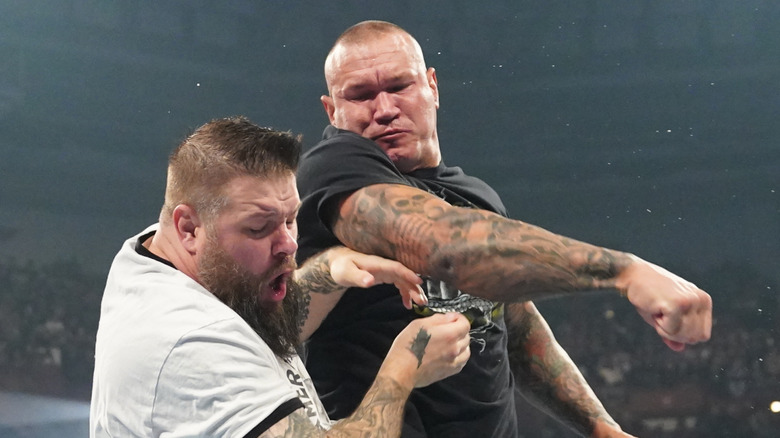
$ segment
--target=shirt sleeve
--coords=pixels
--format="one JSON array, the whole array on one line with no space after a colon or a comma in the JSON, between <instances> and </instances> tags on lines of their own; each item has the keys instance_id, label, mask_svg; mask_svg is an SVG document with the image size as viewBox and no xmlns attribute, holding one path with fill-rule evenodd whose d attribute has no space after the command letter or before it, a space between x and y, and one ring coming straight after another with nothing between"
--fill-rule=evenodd
<instances>
[{"instance_id":1,"label":"shirt sleeve","mask_svg":"<svg viewBox=\"0 0 780 438\"><path fill-rule=\"evenodd\" d=\"M160 372L155 397L152 420L153 434L165 431L170 432L172 436L244 436L267 420L277 416L277 420L265 426L270 426L302 405L293 387L285 379L285 374L276 357L254 331L236 316L195 330L183 336L168 356Z\"/></svg>"},{"instance_id":2,"label":"shirt sleeve","mask_svg":"<svg viewBox=\"0 0 780 438\"><path fill-rule=\"evenodd\" d=\"M300 235L299 263L319 251L339 242L332 234L330 221L339 203L344 197L361 188L376 184L395 184L410 185L383 151L375 143L356 134L344 131L339 131L304 154L297 174L298 188L302 201L299 217Z\"/></svg>"}]
</instances>

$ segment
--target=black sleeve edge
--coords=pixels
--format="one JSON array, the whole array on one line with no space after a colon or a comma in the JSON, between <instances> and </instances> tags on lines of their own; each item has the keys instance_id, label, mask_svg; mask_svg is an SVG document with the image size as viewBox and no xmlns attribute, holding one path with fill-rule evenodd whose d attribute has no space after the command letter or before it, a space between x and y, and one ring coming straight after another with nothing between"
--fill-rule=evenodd
<instances>
[{"instance_id":1,"label":"black sleeve edge","mask_svg":"<svg viewBox=\"0 0 780 438\"><path fill-rule=\"evenodd\" d=\"M256 438L258 437L272 426L295 411L305 406L299 398L294 398L284 402L256 426L246 434L244 438Z\"/></svg>"}]
</instances>

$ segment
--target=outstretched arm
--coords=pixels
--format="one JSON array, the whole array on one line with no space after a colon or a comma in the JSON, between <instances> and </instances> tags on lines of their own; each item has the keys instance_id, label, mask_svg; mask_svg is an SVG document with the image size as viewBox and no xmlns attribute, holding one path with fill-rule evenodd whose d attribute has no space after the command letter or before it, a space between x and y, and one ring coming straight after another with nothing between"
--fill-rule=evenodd
<instances>
[{"instance_id":1,"label":"outstretched arm","mask_svg":"<svg viewBox=\"0 0 780 438\"><path fill-rule=\"evenodd\" d=\"M361 403L352 415L334 424L328 432L313 425L300 410L281 420L260 436L263 438L280 437L294 438L307 437L374 437L383 438L400 436L404 406L412 388L425 386L459 372L470 357L469 322L463 315L449 313L413 320L395 339L372 385Z\"/></svg>"},{"instance_id":2,"label":"outstretched arm","mask_svg":"<svg viewBox=\"0 0 780 438\"><path fill-rule=\"evenodd\" d=\"M343 244L356 250L397 260L414 271L446 282L470 294L501 302L519 302L561 294L606 289L616 289L627 295L644 319L653 326L671 348L681 350L686 345L706 340L710 337L712 304L709 295L689 282L631 254L599 247L555 234L541 228L483 210L455 207L429 193L407 186L380 183L361 189L346 197L332 221L332 229Z\"/></svg>"},{"instance_id":3,"label":"outstretched arm","mask_svg":"<svg viewBox=\"0 0 780 438\"><path fill-rule=\"evenodd\" d=\"M506 320L508 335L508 349L510 366L518 383L518 387L525 398L538 407L584 436L605 438L610 437L629 437L610 416L566 352L557 342L549 327L532 302L507 304Z\"/></svg>"}]
</instances>

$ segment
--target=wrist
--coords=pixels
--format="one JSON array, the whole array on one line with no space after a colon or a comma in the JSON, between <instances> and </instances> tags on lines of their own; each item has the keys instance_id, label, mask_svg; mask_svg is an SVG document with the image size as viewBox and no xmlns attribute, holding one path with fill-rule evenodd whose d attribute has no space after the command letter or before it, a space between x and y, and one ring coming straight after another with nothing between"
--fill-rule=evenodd
<instances>
[{"instance_id":1,"label":"wrist","mask_svg":"<svg viewBox=\"0 0 780 438\"><path fill-rule=\"evenodd\" d=\"M620 258L616 258L614 267L616 274L614 280L614 287L622 297L627 297L629 288L633 274L633 271L638 268L642 261L640 258L632 254L622 253Z\"/></svg>"},{"instance_id":2,"label":"wrist","mask_svg":"<svg viewBox=\"0 0 780 438\"><path fill-rule=\"evenodd\" d=\"M416 385L417 370L416 361L412 356L410 352L408 358L398 357L398 354L390 355L386 358L376 376L391 380L401 387L404 391L411 392Z\"/></svg>"},{"instance_id":3,"label":"wrist","mask_svg":"<svg viewBox=\"0 0 780 438\"><path fill-rule=\"evenodd\" d=\"M599 418L595 420L595 421L592 433L590 434L590 438L605 438L618 436L624 436L622 429L616 422L610 418Z\"/></svg>"}]
</instances>

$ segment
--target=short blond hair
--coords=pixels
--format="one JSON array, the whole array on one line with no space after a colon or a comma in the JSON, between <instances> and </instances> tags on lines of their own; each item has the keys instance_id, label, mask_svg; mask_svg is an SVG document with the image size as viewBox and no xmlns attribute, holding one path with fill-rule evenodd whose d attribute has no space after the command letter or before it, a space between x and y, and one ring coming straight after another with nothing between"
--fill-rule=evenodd
<instances>
[{"instance_id":1,"label":"short blond hair","mask_svg":"<svg viewBox=\"0 0 780 438\"><path fill-rule=\"evenodd\" d=\"M300 136L255 125L245 117L238 116L213 120L199 127L174 150L169 158L165 201L160 214L160 223L167 223L171 220L173 211L177 205L184 204L191 206L204 217L215 217L226 204L224 189L229 182L238 176L250 176L272 179L296 173L301 150Z\"/></svg>"}]
</instances>

